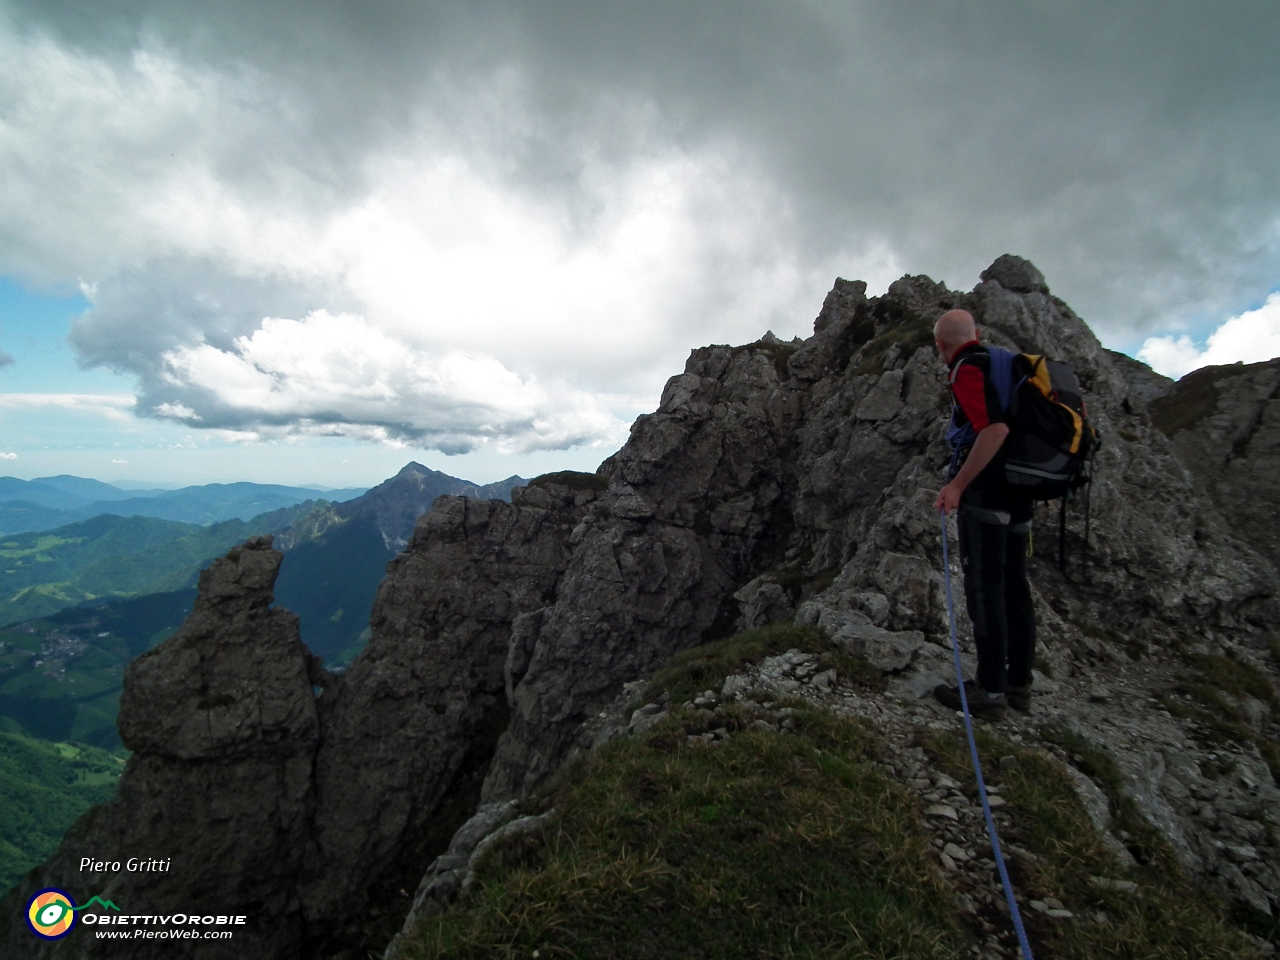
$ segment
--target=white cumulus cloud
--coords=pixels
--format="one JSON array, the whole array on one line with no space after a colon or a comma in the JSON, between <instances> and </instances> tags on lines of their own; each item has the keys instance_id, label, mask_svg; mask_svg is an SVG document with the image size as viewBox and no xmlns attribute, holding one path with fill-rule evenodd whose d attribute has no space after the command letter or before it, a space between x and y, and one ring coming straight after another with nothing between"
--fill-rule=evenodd
<instances>
[{"instance_id":1,"label":"white cumulus cloud","mask_svg":"<svg viewBox=\"0 0 1280 960\"><path fill-rule=\"evenodd\" d=\"M167 402L157 405L153 410L154 415L164 418L188 421L198 421L202 419L193 409L181 403Z\"/></svg>"},{"instance_id":2,"label":"white cumulus cloud","mask_svg":"<svg viewBox=\"0 0 1280 960\"><path fill-rule=\"evenodd\" d=\"M11 452L0 452L0 460L10 461L18 459L18 454Z\"/></svg>"},{"instance_id":3,"label":"white cumulus cloud","mask_svg":"<svg viewBox=\"0 0 1280 960\"><path fill-rule=\"evenodd\" d=\"M593 169L587 178L592 214L576 222L566 204L534 201L457 158L380 163L371 195L323 220L283 233L230 192L195 189L167 222L186 225L189 259L168 273L103 281L92 291L93 309L74 323L71 339L84 359L136 373L140 380L139 413L184 422L237 442L328 434L456 452L481 447L510 452L612 445L626 439L620 423L654 407L664 379L679 369L690 345L753 340L769 328L786 335L808 332L810 317L838 268L834 261L803 266L785 239L798 229L787 204L765 181L718 150L695 154L674 151L630 163L625 170ZM886 284L900 272L889 251L869 244L858 255L861 276ZM346 309L299 309L308 300L349 305ZM254 303L273 302L276 313L254 313Z\"/></svg>"},{"instance_id":4,"label":"white cumulus cloud","mask_svg":"<svg viewBox=\"0 0 1280 960\"><path fill-rule=\"evenodd\" d=\"M517 453L579 445L610 446L625 440L626 424L612 414L598 395L585 393L567 384L518 375L493 358L459 351L436 352L392 336L357 315L333 315L320 309L298 319L268 318L250 335L235 338L227 349L207 343L170 350L163 355L163 385L180 392L196 408L171 400L155 407L158 414L189 421L201 419L234 439L248 440L305 435L336 435L388 443L429 445L447 452L464 452L480 445Z\"/></svg>"},{"instance_id":5,"label":"white cumulus cloud","mask_svg":"<svg viewBox=\"0 0 1280 960\"><path fill-rule=\"evenodd\" d=\"M1209 336L1203 347L1198 346L1186 335L1147 338L1137 357L1165 376L1178 378L1199 367L1243 362L1250 363L1280 357L1280 291L1270 295L1262 306L1228 319Z\"/></svg>"}]
</instances>

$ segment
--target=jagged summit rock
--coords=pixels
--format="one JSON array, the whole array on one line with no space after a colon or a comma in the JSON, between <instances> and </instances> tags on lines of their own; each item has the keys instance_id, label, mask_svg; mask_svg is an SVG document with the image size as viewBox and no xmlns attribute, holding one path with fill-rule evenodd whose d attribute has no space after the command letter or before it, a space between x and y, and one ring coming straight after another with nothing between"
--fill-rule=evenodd
<instances>
[{"instance_id":1,"label":"jagged summit rock","mask_svg":"<svg viewBox=\"0 0 1280 960\"><path fill-rule=\"evenodd\" d=\"M320 702L322 741L315 760L316 803L306 876L299 888L316 936L333 945L349 937L344 925L360 918L360 907L353 912L353 891L376 902L400 904L416 886L425 864L473 809L496 739L509 720L508 686L519 681L529 657L524 648L570 559L572 533L599 492L593 478L576 483L562 475L515 489L511 503L444 496L420 519L406 551L391 563L372 610L370 644Z\"/></svg>"},{"instance_id":2,"label":"jagged summit rock","mask_svg":"<svg viewBox=\"0 0 1280 960\"><path fill-rule=\"evenodd\" d=\"M126 675L118 722L123 744L136 754L182 760L208 760L275 754L282 744L288 749L315 742L318 731L310 678L316 669L298 637L297 618L283 610L271 610L272 588L283 556L272 548L271 536L255 537L214 562L201 573L194 611L171 639L133 660Z\"/></svg>"},{"instance_id":3,"label":"jagged summit rock","mask_svg":"<svg viewBox=\"0 0 1280 960\"><path fill-rule=\"evenodd\" d=\"M947 675L946 622L939 521L931 506L948 456L941 439L947 408L943 371L932 345L932 322L948 308L970 309L991 343L1068 359L1079 375L1103 441L1091 501L1089 565L1082 575L1083 513L1076 503L1069 514L1070 576L1057 569L1055 537L1038 535L1033 570L1044 663L1059 678L1080 670L1093 688L1141 649L1200 648L1261 666L1277 614L1275 566L1240 530L1248 517L1223 509L1179 456L1178 443L1151 422L1161 383L1109 353L1028 261L1005 255L992 265L972 292L956 292L924 276L903 276L881 297L867 298L865 283L836 280L806 341L701 347L666 385L657 411L636 420L628 443L593 474L550 474L513 491L511 504L444 496L420 518L377 593L368 646L342 677L328 677L287 640L287 614L262 605L269 549L249 545L211 577L188 627L158 650L212 679L208 695L196 688L179 704L185 669L141 665L126 680L129 704L158 703L173 717L147 717L162 732L147 740L129 707L130 730L146 747L132 761L129 788L186 813L164 821L175 837L204 830L202 803L228 803L237 788L272 831L247 832L273 854L260 915L279 918L283 939L255 946L237 938L239 956L355 956L401 922L428 864L473 811L526 796L563 764L611 734L602 717L674 653L745 628L789 619L816 625L833 641L891 675L894 695L910 698ZM254 685L219 660L218 643L241 644L246 627L277 638L259 698L272 707L261 726L213 723L197 737L189 717L229 717ZM1135 797L1179 844L1189 869L1205 869L1210 851L1164 793L1165 747L1153 743L1132 766ZM66 865L87 831L104 838L145 829L120 799L79 822L58 854L24 885L68 878ZM260 882L229 868L200 881L230 902ZM1238 887L1264 905L1280 888L1256 873ZM214 598L223 581L238 583L220 614ZM191 755L188 769L169 757L177 748ZM1057 517L1037 515L1047 533Z\"/></svg>"},{"instance_id":4,"label":"jagged summit rock","mask_svg":"<svg viewBox=\"0 0 1280 960\"><path fill-rule=\"evenodd\" d=\"M1049 294L1049 289L1043 274L1028 260L1009 254L1001 256L979 275L982 281L996 281L1012 292L1025 294L1030 293Z\"/></svg>"},{"instance_id":5,"label":"jagged summit rock","mask_svg":"<svg viewBox=\"0 0 1280 960\"><path fill-rule=\"evenodd\" d=\"M544 613L528 674L515 690L513 720L499 743L483 797L490 802L527 792L582 743L576 732L624 682L641 677L677 650L740 626L794 614L842 637L863 628L891 663L905 654L883 649L890 642L909 647L906 660L945 636L937 525L931 506L946 455L940 440L946 390L932 346L932 322L948 308L967 307L995 344L1068 359L1081 377L1094 419L1105 438L1094 491L1091 583L1085 588L1054 583L1056 613L1041 599L1051 630L1067 642L1081 633L1071 622L1107 624L1107 630L1157 639L1190 617L1246 615L1256 637L1274 606L1270 565L1236 540L1219 510L1199 498L1162 434L1152 428L1121 371L1078 316L1041 292L1020 293L1010 288L1044 286L1031 263L1005 256L971 294L956 293L926 277L903 277L882 298L866 299L864 286L839 281L822 308L813 337L791 351L766 343L694 350L683 374L669 381L657 411L636 421L630 442L609 463L610 486L578 544L555 604ZM1070 536L1077 556L1082 532L1078 519Z\"/></svg>"}]
</instances>

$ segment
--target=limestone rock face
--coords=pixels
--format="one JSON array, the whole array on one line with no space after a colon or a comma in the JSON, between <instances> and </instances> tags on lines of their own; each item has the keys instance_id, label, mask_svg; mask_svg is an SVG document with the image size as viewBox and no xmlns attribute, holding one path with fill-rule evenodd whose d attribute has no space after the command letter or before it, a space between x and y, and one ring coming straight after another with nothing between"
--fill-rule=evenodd
<instances>
[{"instance_id":1,"label":"limestone rock face","mask_svg":"<svg viewBox=\"0 0 1280 960\"><path fill-rule=\"evenodd\" d=\"M282 556L270 548L271 538L261 536L234 550L202 572L196 606L174 638L133 660L126 675L118 722L123 743L133 753L179 760L203 760L275 755L278 745L314 744L319 733L308 670L309 654L298 639L296 619L286 611L267 609L273 600L272 589Z\"/></svg>"},{"instance_id":2,"label":"limestone rock face","mask_svg":"<svg viewBox=\"0 0 1280 960\"><path fill-rule=\"evenodd\" d=\"M1191 472L1204 495L1222 511L1236 534L1280 566L1280 358L1261 363L1200 368L1181 379L1150 406L1154 423L1169 437L1180 460Z\"/></svg>"},{"instance_id":3,"label":"limestone rock face","mask_svg":"<svg viewBox=\"0 0 1280 960\"><path fill-rule=\"evenodd\" d=\"M1157 373L1145 364L1119 352L1108 350L1107 353L1127 383L1129 394L1122 403L1127 401L1131 407L1138 406L1145 408L1153 401L1167 393L1174 384L1173 380Z\"/></svg>"},{"instance_id":4,"label":"limestone rock face","mask_svg":"<svg viewBox=\"0 0 1280 960\"><path fill-rule=\"evenodd\" d=\"M637 420L630 441L613 460L608 491L587 516L562 583L541 619L525 675L515 687L511 725L502 736L484 794L504 799L532 787L560 764L583 723L613 697L625 682L652 671L664 658L696 642L717 625L724 632L738 619L733 591L753 574L766 550L786 543L773 508L785 502L784 478L776 472L778 449L794 429L794 411L778 391L780 362L790 350L777 346L737 350L718 346L694 352L683 375L668 383L657 413Z\"/></svg>"},{"instance_id":5,"label":"limestone rock face","mask_svg":"<svg viewBox=\"0 0 1280 960\"><path fill-rule=\"evenodd\" d=\"M512 656L512 620L529 623L552 599L570 557L572 535L604 484L592 475L557 475L516 490L512 504L443 495L420 520L404 554L391 562L374 608L369 645L344 676L326 673L298 639L296 616L269 607L282 555L262 537L233 550L203 573L196 608L175 636L133 662L126 677L120 719L123 740L134 753L112 804L90 812L70 831L59 853L21 889L53 885L85 898L95 892L137 909L248 914L252 921L221 947L199 945L190 956L257 958L360 955L371 920L402 885L412 892L430 859L474 809L482 777L510 711L506 690L520 682L528 663ZM80 857L173 857L171 873L119 876L92 883L77 872ZM96 940L80 937L53 948L58 956L94 956ZM14 948L30 956L37 943L11 909ZM394 918L397 927L410 901L404 895Z\"/></svg>"},{"instance_id":6,"label":"limestone rock face","mask_svg":"<svg viewBox=\"0 0 1280 960\"><path fill-rule=\"evenodd\" d=\"M319 731L311 678L312 659L298 637L297 618L285 611L268 609L281 556L264 536L235 549L202 573L195 610L174 636L134 661L126 674L119 721L123 742L133 751L113 801L78 820L51 861L29 874L6 905L18 905L19 917L9 916L3 952L6 957L41 955L39 942L25 928L19 910L33 891L50 886L66 890L82 902L96 894L135 914L211 913L252 916L232 940L203 942L188 957L302 957L303 916L296 890L314 804L313 765ZM118 956L109 942L82 935L45 946L49 956ZM130 957L174 956L172 942L132 941ZM79 871L81 857L122 862L121 871L97 874ZM165 872L129 872L128 858L169 860Z\"/></svg>"}]
</instances>

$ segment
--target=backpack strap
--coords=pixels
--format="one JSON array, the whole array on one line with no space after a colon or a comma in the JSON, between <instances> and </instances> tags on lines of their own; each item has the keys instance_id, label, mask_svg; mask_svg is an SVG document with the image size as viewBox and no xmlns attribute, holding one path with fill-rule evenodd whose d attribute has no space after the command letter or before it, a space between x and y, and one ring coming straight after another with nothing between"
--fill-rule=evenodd
<instances>
[{"instance_id":1,"label":"backpack strap","mask_svg":"<svg viewBox=\"0 0 1280 960\"><path fill-rule=\"evenodd\" d=\"M962 424L959 417L959 408L952 389L949 393L951 405L951 416L945 436L946 442L953 455L948 472L949 480L955 473L961 452L972 445L976 439L976 432L967 420ZM948 377L949 384L954 386L961 364L957 363L949 372Z\"/></svg>"},{"instance_id":2,"label":"backpack strap","mask_svg":"<svg viewBox=\"0 0 1280 960\"><path fill-rule=\"evenodd\" d=\"M1014 382L1013 363L1015 354L998 346L989 346L987 350L990 360L990 376L992 383L996 390L1002 410L1008 413L1013 403L1016 389L1019 384Z\"/></svg>"},{"instance_id":3,"label":"backpack strap","mask_svg":"<svg viewBox=\"0 0 1280 960\"><path fill-rule=\"evenodd\" d=\"M1017 386L1013 379L1013 362L1015 355L1001 347L991 346L985 348L990 359L988 376L995 387L1001 410L1007 413L1013 401ZM970 423L958 424L957 405L952 391L951 397L952 415L945 439L954 454L976 442L976 432ZM949 382L953 387L964 360L951 368L948 377Z\"/></svg>"}]
</instances>

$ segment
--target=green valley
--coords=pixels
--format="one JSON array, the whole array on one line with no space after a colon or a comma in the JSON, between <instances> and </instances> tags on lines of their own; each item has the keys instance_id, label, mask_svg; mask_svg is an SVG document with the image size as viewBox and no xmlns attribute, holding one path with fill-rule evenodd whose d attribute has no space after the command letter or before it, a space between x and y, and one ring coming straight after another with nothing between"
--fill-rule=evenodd
<instances>
[{"instance_id":1,"label":"green valley","mask_svg":"<svg viewBox=\"0 0 1280 960\"><path fill-rule=\"evenodd\" d=\"M194 585L199 569L211 559L252 535L280 531L317 505L312 501L257 516L250 521L231 520L206 527L146 517L121 517L107 514L49 531L13 534L0 541L0 627L42 617L83 602L105 598L121 598L180 589Z\"/></svg>"},{"instance_id":2,"label":"green valley","mask_svg":"<svg viewBox=\"0 0 1280 960\"><path fill-rule=\"evenodd\" d=\"M52 530L0 536L0 730L56 741L70 739L110 750L121 747L115 724L124 671L129 661L171 635L192 610L198 572L213 558L256 534L272 533L285 556L275 587L276 604L298 614L303 642L333 670L341 670L362 648L368 636L369 611L388 563L412 534L415 521L442 492L483 497L505 497L521 477L481 487L411 463L392 478L346 504L310 501L245 520L231 520L205 527L154 518L105 515Z\"/></svg>"}]
</instances>

